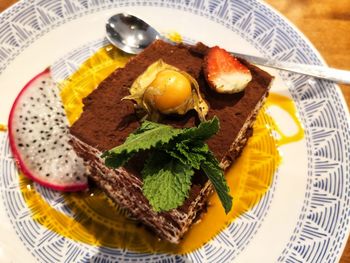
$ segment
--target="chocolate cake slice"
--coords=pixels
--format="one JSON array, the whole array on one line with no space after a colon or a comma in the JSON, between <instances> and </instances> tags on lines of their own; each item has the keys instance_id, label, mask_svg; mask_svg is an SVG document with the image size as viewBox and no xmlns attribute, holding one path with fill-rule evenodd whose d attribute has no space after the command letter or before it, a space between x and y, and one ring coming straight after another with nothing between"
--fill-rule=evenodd
<instances>
[{"instance_id":1,"label":"chocolate cake slice","mask_svg":"<svg viewBox=\"0 0 350 263\"><path fill-rule=\"evenodd\" d=\"M101 187L110 198L121 206L129 210L131 215L151 228L162 238L173 243L178 243L195 219L205 207L208 196L212 190L212 184L203 176L198 174L194 177L189 197L181 207L170 211L157 213L152 208L142 193L142 180L140 173L143 166L143 156L138 156L131 160L125 167L114 169L106 167L100 157L103 152L123 143L128 135L138 128L140 124L131 101L121 99L129 94L129 88L137 77L145 71L149 65L160 59L192 75L198 82L202 93L209 106L208 120L217 115L221 126L220 131L206 142L225 170L238 156L252 133L252 126L258 112L267 96L272 78L269 74L243 60L241 62L247 66L251 72L253 78L243 92L235 94L219 94L209 88L204 78L202 69L203 59L209 48L199 42L196 46L182 45L175 46L159 40L155 42L141 53L130 60L124 68L118 69L102 82L99 87L83 100L84 108L82 115L71 128L72 144L77 154L85 160L91 171L90 177ZM162 122L178 127L189 127L198 124L198 118L195 111L190 111L185 116L168 117Z\"/></svg>"}]
</instances>

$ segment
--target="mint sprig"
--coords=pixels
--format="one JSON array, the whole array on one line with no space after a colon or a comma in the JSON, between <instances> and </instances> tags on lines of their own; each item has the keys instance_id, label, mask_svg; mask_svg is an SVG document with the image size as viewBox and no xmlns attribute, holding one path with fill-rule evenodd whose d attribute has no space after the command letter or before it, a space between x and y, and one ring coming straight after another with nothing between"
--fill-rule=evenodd
<instances>
[{"instance_id":1,"label":"mint sprig","mask_svg":"<svg viewBox=\"0 0 350 263\"><path fill-rule=\"evenodd\" d=\"M105 160L105 164L110 167L116 168L125 164L132 156L141 151L151 150L151 154L148 158L142 171L143 181L143 193L148 200L155 211L168 211L182 205L185 200L189 195L189 191L191 187L191 178L195 170L201 170L206 174L213 185L221 201L226 213L230 212L232 205L232 198L229 194L229 190L222 170L219 166L218 162L204 141L216 134L219 129L219 120L215 116L212 120L203 122L197 127L177 129L167 125L146 121L133 133L129 135L124 144L105 152L102 156Z\"/></svg>"}]
</instances>

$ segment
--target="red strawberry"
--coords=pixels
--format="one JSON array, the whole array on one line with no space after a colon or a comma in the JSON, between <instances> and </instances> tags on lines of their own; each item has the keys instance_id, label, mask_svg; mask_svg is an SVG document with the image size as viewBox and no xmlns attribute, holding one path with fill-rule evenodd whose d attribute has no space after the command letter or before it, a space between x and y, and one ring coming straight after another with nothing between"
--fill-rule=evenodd
<instances>
[{"instance_id":1,"label":"red strawberry","mask_svg":"<svg viewBox=\"0 0 350 263\"><path fill-rule=\"evenodd\" d=\"M220 93L236 93L242 91L251 80L252 76L248 68L242 64L240 62L237 58L233 56L225 50L216 46L211 48L210 48L204 60L204 71L207 81L212 89Z\"/></svg>"}]
</instances>

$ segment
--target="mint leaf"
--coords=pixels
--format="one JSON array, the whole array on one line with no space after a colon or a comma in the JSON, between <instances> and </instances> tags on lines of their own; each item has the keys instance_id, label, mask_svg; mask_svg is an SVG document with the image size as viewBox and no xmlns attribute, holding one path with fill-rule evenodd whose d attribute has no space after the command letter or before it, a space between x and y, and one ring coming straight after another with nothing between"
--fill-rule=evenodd
<instances>
[{"instance_id":1,"label":"mint leaf","mask_svg":"<svg viewBox=\"0 0 350 263\"><path fill-rule=\"evenodd\" d=\"M127 152L123 152L118 154L116 154L112 152L106 152L101 156L105 158L105 165L112 168L117 168L125 164L133 155L134 154L128 154Z\"/></svg>"},{"instance_id":2,"label":"mint leaf","mask_svg":"<svg viewBox=\"0 0 350 263\"><path fill-rule=\"evenodd\" d=\"M203 142L208 139L213 135L217 133L219 129L219 121L217 117L214 117L212 120L200 123L198 127L187 128L183 129L183 132L178 135L167 148L167 151L170 155L179 160L183 163L191 166L195 169L200 169L200 165L206 158L206 154L209 150L208 146Z\"/></svg>"},{"instance_id":3,"label":"mint leaf","mask_svg":"<svg viewBox=\"0 0 350 263\"><path fill-rule=\"evenodd\" d=\"M220 127L219 124L219 120L215 115L211 120L203 122L202 122L196 127L188 128L184 129L184 132L180 135L181 139L188 139L205 141L206 140L217 133Z\"/></svg>"},{"instance_id":4,"label":"mint leaf","mask_svg":"<svg viewBox=\"0 0 350 263\"><path fill-rule=\"evenodd\" d=\"M175 147L170 147L167 151L171 156L177 159L183 163L192 167L197 170L201 169L207 176L213 185L222 203L226 213L230 212L232 205L232 198L229 194L229 189L227 185L223 170L220 168L219 163L209 150L208 146L204 142L198 141L185 140L177 143Z\"/></svg>"},{"instance_id":5,"label":"mint leaf","mask_svg":"<svg viewBox=\"0 0 350 263\"><path fill-rule=\"evenodd\" d=\"M188 140L183 140L176 143L171 147L167 147L167 153L169 153L172 157L176 158L183 163L188 165L192 167L197 170L199 170L202 162L206 160L206 155L209 150L208 145L201 141L194 141L187 139Z\"/></svg>"},{"instance_id":6,"label":"mint leaf","mask_svg":"<svg viewBox=\"0 0 350 263\"><path fill-rule=\"evenodd\" d=\"M142 150L148 150L152 148L158 147L169 142L173 138L177 135L183 131L179 129L174 129L173 127L148 121L145 121L136 131L128 136L126 140L123 144L103 153L101 157L106 159L105 162L106 166L116 168L125 164L133 155Z\"/></svg>"},{"instance_id":7,"label":"mint leaf","mask_svg":"<svg viewBox=\"0 0 350 263\"><path fill-rule=\"evenodd\" d=\"M209 152L208 152L206 161L202 163L201 167L205 174L206 174L213 185L215 190L216 191L223 206L226 214L231 210L232 206L232 198L229 194L229 188L225 179L223 170L220 167L218 162L214 156Z\"/></svg>"},{"instance_id":8,"label":"mint leaf","mask_svg":"<svg viewBox=\"0 0 350 263\"><path fill-rule=\"evenodd\" d=\"M184 164L168 155L163 152L157 151L151 155L146 163L142 172L143 180L143 193L153 208L157 212L164 211L168 211L182 205L188 196L191 185L191 178L194 173L193 169L189 166Z\"/></svg>"}]
</instances>

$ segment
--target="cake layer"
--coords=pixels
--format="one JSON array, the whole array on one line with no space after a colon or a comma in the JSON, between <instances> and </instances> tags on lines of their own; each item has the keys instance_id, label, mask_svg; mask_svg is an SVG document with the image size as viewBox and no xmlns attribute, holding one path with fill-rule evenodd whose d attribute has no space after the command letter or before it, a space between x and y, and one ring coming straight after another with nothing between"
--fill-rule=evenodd
<instances>
[{"instance_id":1,"label":"cake layer","mask_svg":"<svg viewBox=\"0 0 350 263\"><path fill-rule=\"evenodd\" d=\"M100 157L103 151L110 149L123 143L126 137L138 127L139 123L134 111L134 106L132 102L120 99L129 94L128 90L136 78L151 64L161 58L167 63L191 74L198 82L202 93L209 106L208 119L217 116L220 121L220 131L207 141L209 146L224 168L228 167L240 153L252 132L253 122L267 95L272 78L269 74L250 64L242 61L250 69L253 78L244 91L238 94L229 95L216 93L208 87L202 72L203 58L208 48L202 44L191 46L180 45L176 46L160 41L156 41L139 55L131 59L125 67L117 70L101 83L97 89L84 99L84 110L78 121L71 127L72 143L78 155L85 159L92 172L91 178L117 203L123 207L128 209L132 215L153 229L160 237L173 243L178 243L193 221L204 207L208 196L212 189L211 184L199 174L194 179L189 197L182 206L169 212L155 213L142 193L142 180L139 172L142 168L142 161L135 160L125 167L117 169L111 169L105 166L103 161ZM162 122L178 127L194 126L199 122L195 111L190 111L185 116L177 117L172 116L165 118Z\"/></svg>"}]
</instances>

